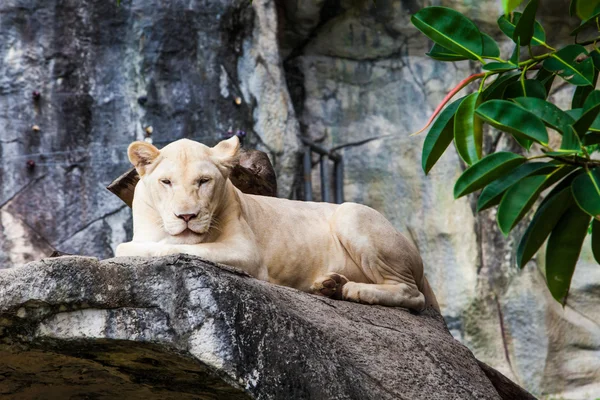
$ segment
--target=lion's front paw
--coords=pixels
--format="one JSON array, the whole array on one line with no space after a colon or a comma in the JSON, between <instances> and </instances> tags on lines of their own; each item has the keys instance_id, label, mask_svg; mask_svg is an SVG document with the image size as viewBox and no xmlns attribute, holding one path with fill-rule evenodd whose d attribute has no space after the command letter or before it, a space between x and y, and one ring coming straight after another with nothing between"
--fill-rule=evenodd
<instances>
[{"instance_id":1,"label":"lion's front paw","mask_svg":"<svg viewBox=\"0 0 600 400\"><path fill-rule=\"evenodd\" d=\"M328 274L317 278L311 287L311 291L316 294L318 294L335 299L342 299L342 292L343 286L349 281L345 276L335 273L330 273Z\"/></svg>"},{"instance_id":2,"label":"lion's front paw","mask_svg":"<svg viewBox=\"0 0 600 400\"><path fill-rule=\"evenodd\" d=\"M164 256L182 253L182 252L177 246L171 245L157 245L155 249L152 252L152 256Z\"/></svg>"},{"instance_id":3,"label":"lion's front paw","mask_svg":"<svg viewBox=\"0 0 600 400\"><path fill-rule=\"evenodd\" d=\"M120 257L127 256L127 247L126 249L127 244L126 243L122 243L118 245L115 252L115 257Z\"/></svg>"}]
</instances>

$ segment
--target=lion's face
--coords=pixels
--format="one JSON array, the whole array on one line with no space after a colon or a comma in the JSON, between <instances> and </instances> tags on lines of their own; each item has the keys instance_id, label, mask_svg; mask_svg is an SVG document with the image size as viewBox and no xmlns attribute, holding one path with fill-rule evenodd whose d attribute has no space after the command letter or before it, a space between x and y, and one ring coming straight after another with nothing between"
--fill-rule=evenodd
<instances>
[{"instance_id":1,"label":"lion's face","mask_svg":"<svg viewBox=\"0 0 600 400\"><path fill-rule=\"evenodd\" d=\"M160 215L162 226L165 232L186 242L194 241L199 242L209 231L214 224L214 216L221 206L230 170L236 158L240 140L235 137L223 142L212 148L196 142L184 139L172 143L160 150L145 142L134 142L129 146L128 153L131 162L136 166L149 198L145 199Z\"/></svg>"}]
</instances>

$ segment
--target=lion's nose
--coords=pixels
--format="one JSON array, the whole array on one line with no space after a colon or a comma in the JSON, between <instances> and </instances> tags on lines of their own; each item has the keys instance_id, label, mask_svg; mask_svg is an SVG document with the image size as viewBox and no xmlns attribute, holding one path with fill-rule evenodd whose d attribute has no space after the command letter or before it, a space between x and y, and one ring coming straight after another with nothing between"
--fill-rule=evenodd
<instances>
[{"instance_id":1,"label":"lion's nose","mask_svg":"<svg viewBox=\"0 0 600 400\"><path fill-rule=\"evenodd\" d=\"M197 214L180 214L175 216L179 217L177 218L183 219L186 223L197 216Z\"/></svg>"}]
</instances>

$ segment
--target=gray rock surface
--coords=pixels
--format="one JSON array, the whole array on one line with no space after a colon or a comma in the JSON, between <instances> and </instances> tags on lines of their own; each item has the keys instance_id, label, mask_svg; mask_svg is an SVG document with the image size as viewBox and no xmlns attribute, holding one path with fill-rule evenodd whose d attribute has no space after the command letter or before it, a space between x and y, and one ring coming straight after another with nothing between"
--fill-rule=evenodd
<instances>
[{"instance_id":1,"label":"gray rock surface","mask_svg":"<svg viewBox=\"0 0 600 400\"><path fill-rule=\"evenodd\" d=\"M478 358L493 366L537 395L570 399L600 398L600 290L600 269L591 257L588 245L577 268L566 309L560 308L550 296L544 282L543 262L531 262L523 272L515 267L514 254L523 226L508 238L504 238L496 225L494 209L476 215L474 211L476 195L454 201L453 186L464 167L453 149L447 152L426 177L421 168L421 152L425 134L410 138L409 133L419 130L447 92L468 75L480 71L477 63L463 62L453 64L438 62L425 56L432 43L410 24L410 15L425 5L441 5L457 9L475 20L479 27L500 40L503 54L508 56L514 44L498 30L495 22L501 11L500 1L435 0L426 2L417 0L362 2L344 0L309 3L284 2L283 50L288 81L303 134L327 147L336 147L374 137L382 138L359 146L345 147L342 151L345 164L345 196L347 200L367 204L379 210L416 243L424 259L426 274L435 291L444 316L453 335L470 348ZM544 1L538 14L543 21L549 42L558 46L562 40L570 40L569 30L577 21L567 18L568 0ZM558 79L555 98L566 108L570 103L570 93ZM495 142L495 133L489 132L485 150L490 151ZM500 139L498 149L515 148L513 143Z\"/></svg>"},{"instance_id":2,"label":"gray rock surface","mask_svg":"<svg viewBox=\"0 0 600 400\"><path fill-rule=\"evenodd\" d=\"M48 254L52 247L71 253L111 257L116 245L131 236L131 212L104 187L130 167L126 154L127 144L144 137L146 128L152 126L154 143L159 146L187 136L213 146L228 129L247 131L248 145L269 153L278 176L280 196L289 197L295 172L298 126L286 87L276 39L276 9L271 1L219 0L206 2L194 1L124 0L118 8L115 0L2 0L0 4L0 187L0 264L27 262ZM35 90L42 96L36 100L31 95ZM30 159L36 166L27 166Z\"/></svg>"},{"instance_id":3,"label":"gray rock surface","mask_svg":"<svg viewBox=\"0 0 600 400\"><path fill-rule=\"evenodd\" d=\"M161 258L120 258L101 261L91 258L69 256L37 262L0 271L0 395L4 399L124 398L137 399L405 399L497 399L501 398L469 350L452 338L439 314L430 309L417 316L404 309L362 305L319 297L257 280L230 268L216 266L193 257L179 255Z\"/></svg>"}]
</instances>

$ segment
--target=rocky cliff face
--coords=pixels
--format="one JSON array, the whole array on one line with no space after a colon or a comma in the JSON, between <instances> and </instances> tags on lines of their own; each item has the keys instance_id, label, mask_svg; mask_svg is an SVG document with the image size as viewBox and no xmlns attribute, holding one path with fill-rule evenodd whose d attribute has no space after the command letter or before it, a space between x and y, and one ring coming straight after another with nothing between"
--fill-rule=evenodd
<instances>
[{"instance_id":1,"label":"rocky cliff face","mask_svg":"<svg viewBox=\"0 0 600 400\"><path fill-rule=\"evenodd\" d=\"M513 256L521 231L505 239L496 227L494 210L478 214L474 212L475 197L453 201L452 188L462 169L456 152L447 152L426 178L421 170L421 152L424 135L409 137L410 133L419 129L449 90L470 74L479 71L473 62L441 63L424 56L432 44L409 23L410 15L425 5L442 5L458 9L476 21L480 28L502 40L504 54L511 52L512 43L498 31L495 20L501 13L501 3L495 0L475 1L452 0L423 2L415 0L363 2L343 1L318 1L302 7L295 1L284 1L283 52L288 81L303 133L327 147L343 146L371 138L382 138L357 146L342 149L346 168L345 187L347 199L367 204L383 212L398 228L415 241L424 259L428 278L435 290L448 325L454 335L471 348L479 358L491 364L537 395L560 394L570 399L600 397L600 358L592 356L600 353L600 270L588 252L584 253L575 275L570 298L564 310L555 303L545 287L543 271L535 261L521 271L515 269ZM540 10L551 44L567 39L573 22L567 18L568 1L545 1ZM558 85L557 100L567 107L571 97ZM490 132L486 146L493 146L496 133ZM501 139L497 145L505 148L514 145Z\"/></svg>"},{"instance_id":2,"label":"rocky cliff face","mask_svg":"<svg viewBox=\"0 0 600 400\"><path fill-rule=\"evenodd\" d=\"M361 399L501 399L499 394L469 350L451 337L440 315L431 309L417 316L403 310L331 300L259 281L227 268L223 269L187 255L151 259L119 258L99 262L93 258L67 257L43 261L0 271L0 395L5 399L54 399L77 398L116 399ZM507 399L527 399L532 398L509 384L513 392Z\"/></svg>"},{"instance_id":3,"label":"rocky cliff face","mask_svg":"<svg viewBox=\"0 0 600 400\"><path fill-rule=\"evenodd\" d=\"M214 144L221 132L231 128L249 131L250 144L269 153L277 170L281 196L290 195L296 166L297 132L332 147L367 138L390 135L364 145L344 148L346 199L367 204L381 211L418 245L450 331L479 357L538 395L555 394L574 399L600 397L600 306L600 270L586 253L576 271L568 304L564 310L553 301L545 288L543 272L534 261L522 271L515 270L512 257L519 232L505 240L496 228L493 211L475 215L472 198L452 201L452 184L462 171L456 155L449 151L426 178L420 168L421 137L407 137L421 126L447 91L477 67L469 63L443 64L424 57L430 43L409 24L410 15L424 5L441 4L464 11L490 33L502 37L493 27L500 10L498 1L447 0L430 2L416 0L338 1L331 0L297 1L220 1L200 2L123 0L120 8L107 1L8 0L0 5L0 268L40 258L54 247L70 253L110 257L116 245L131 235L130 211L103 187L128 168L124 147L131 141L142 138L150 125L157 145L186 136ZM552 43L569 34L565 1L544 1L543 13ZM560 101L568 102L568 93L559 92ZM38 100L32 97L33 90L42 93ZM500 139L499 146L511 146Z\"/></svg>"},{"instance_id":4,"label":"rocky cliff face","mask_svg":"<svg viewBox=\"0 0 600 400\"><path fill-rule=\"evenodd\" d=\"M279 180L280 195L288 197L295 172L298 126L286 87L276 39L276 9L272 2L226 1L123 1L119 8L116 1L97 0L81 1L14 0L0 3L0 204L0 262L20 263L38 258L54 247L70 253L110 257L117 244L131 235L130 211L104 187L127 169L126 148L130 142L144 138L150 127L154 143L160 146L186 136L213 146L228 129L247 131L249 145L265 151L272 157Z\"/></svg>"}]
</instances>

